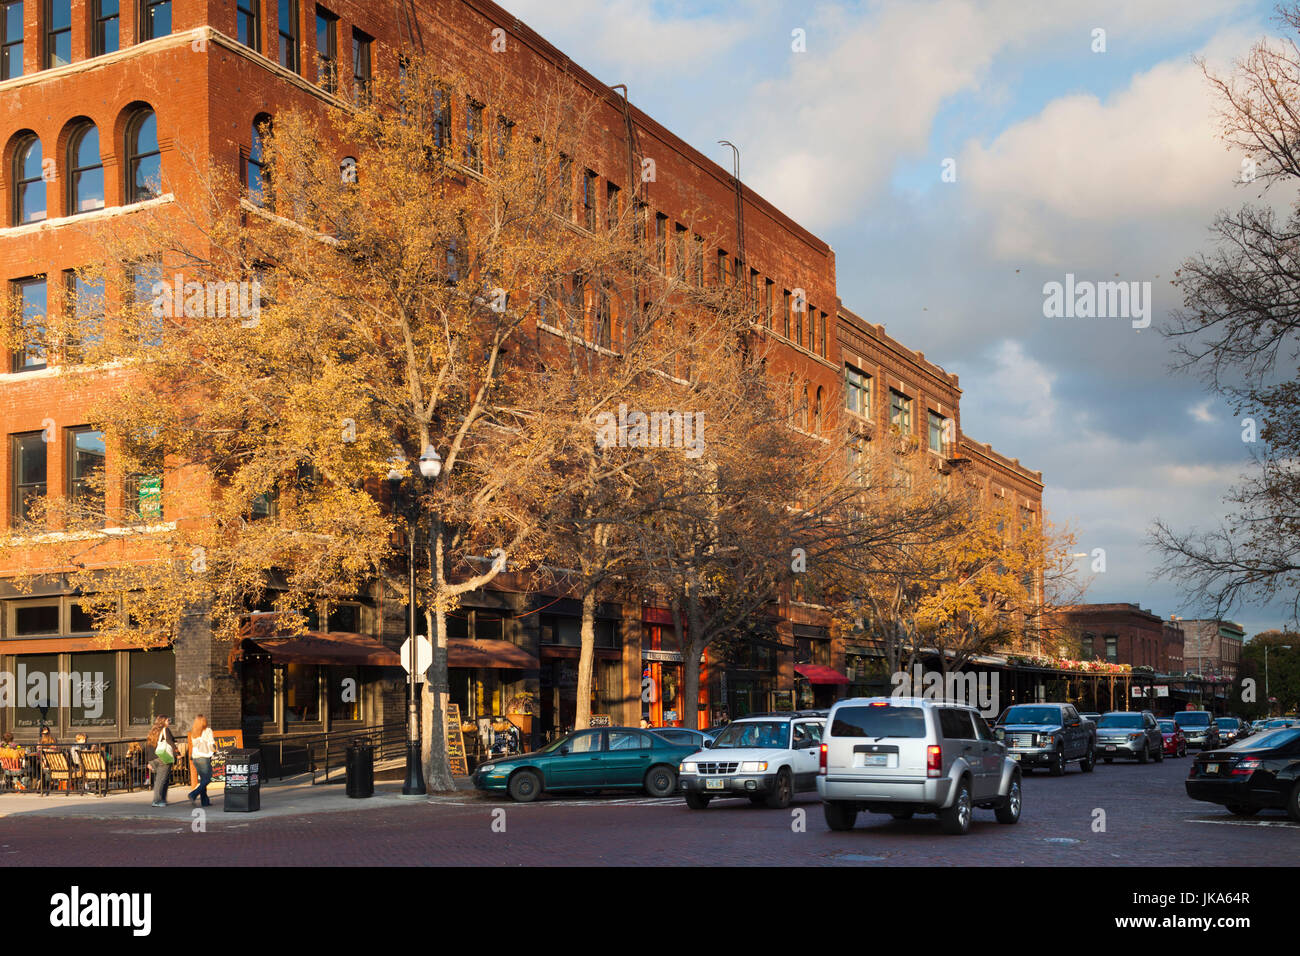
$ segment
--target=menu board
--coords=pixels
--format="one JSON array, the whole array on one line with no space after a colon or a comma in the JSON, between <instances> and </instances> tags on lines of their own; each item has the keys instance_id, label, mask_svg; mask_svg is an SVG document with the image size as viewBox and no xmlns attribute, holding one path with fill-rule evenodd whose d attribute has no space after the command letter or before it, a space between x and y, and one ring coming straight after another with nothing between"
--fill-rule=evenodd
<instances>
[{"instance_id":1,"label":"menu board","mask_svg":"<svg viewBox=\"0 0 1300 956\"><path fill-rule=\"evenodd\" d=\"M446 715L446 730L447 750L450 768L453 775L466 776L469 772L461 728L462 722L458 703L449 703Z\"/></svg>"},{"instance_id":2,"label":"menu board","mask_svg":"<svg viewBox=\"0 0 1300 956\"><path fill-rule=\"evenodd\" d=\"M590 717L590 727L608 727L612 726L611 715L592 714Z\"/></svg>"},{"instance_id":3,"label":"menu board","mask_svg":"<svg viewBox=\"0 0 1300 956\"><path fill-rule=\"evenodd\" d=\"M212 762L212 780L224 780L226 766L225 751L233 749L243 749L244 744L242 730L212 730L215 744Z\"/></svg>"}]
</instances>

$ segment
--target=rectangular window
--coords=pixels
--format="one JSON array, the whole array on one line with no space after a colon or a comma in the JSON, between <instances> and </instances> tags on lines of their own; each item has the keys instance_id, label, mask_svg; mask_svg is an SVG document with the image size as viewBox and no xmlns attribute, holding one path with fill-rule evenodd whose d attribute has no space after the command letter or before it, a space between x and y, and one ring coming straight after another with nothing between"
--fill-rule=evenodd
<instances>
[{"instance_id":1,"label":"rectangular window","mask_svg":"<svg viewBox=\"0 0 1300 956\"><path fill-rule=\"evenodd\" d=\"M237 0L236 7L236 22L238 42L254 50L260 51L261 45L260 0Z\"/></svg>"},{"instance_id":2,"label":"rectangular window","mask_svg":"<svg viewBox=\"0 0 1300 956\"><path fill-rule=\"evenodd\" d=\"M318 665L290 661L285 665L284 679L284 718L287 725L299 723L312 723L320 721L320 684L322 667Z\"/></svg>"},{"instance_id":3,"label":"rectangular window","mask_svg":"<svg viewBox=\"0 0 1300 956\"><path fill-rule=\"evenodd\" d=\"M890 389L890 423L898 429L901 434L910 434L912 429L912 419L911 414L912 400L898 391Z\"/></svg>"},{"instance_id":4,"label":"rectangular window","mask_svg":"<svg viewBox=\"0 0 1300 956\"><path fill-rule=\"evenodd\" d=\"M90 728L94 727L115 728L117 724L117 692L116 671L117 655L114 651L71 655L71 674L70 699L66 703L69 708L69 724L76 728Z\"/></svg>"},{"instance_id":5,"label":"rectangular window","mask_svg":"<svg viewBox=\"0 0 1300 956\"><path fill-rule=\"evenodd\" d=\"M804 317L806 313L806 309L798 308L802 303L799 297L795 297L793 304L795 308L793 315L793 341L800 346L804 346Z\"/></svg>"},{"instance_id":6,"label":"rectangular window","mask_svg":"<svg viewBox=\"0 0 1300 956\"><path fill-rule=\"evenodd\" d=\"M667 227L668 221L667 216L661 213L656 213L655 220L655 254L657 264L660 270L666 272L667 266Z\"/></svg>"},{"instance_id":7,"label":"rectangular window","mask_svg":"<svg viewBox=\"0 0 1300 956\"><path fill-rule=\"evenodd\" d=\"M871 418L871 376L852 366L845 364L846 408L850 411L867 418Z\"/></svg>"},{"instance_id":8,"label":"rectangular window","mask_svg":"<svg viewBox=\"0 0 1300 956\"><path fill-rule=\"evenodd\" d=\"M11 442L11 452L13 464L13 484L14 494L11 513L15 522L22 522L31 518L31 505L34 500L45 495L47 487L47 445L41 432L13 435Z\"/></svg>"},{"instance_id":9,"label":"rectangular window","mask_svg":"<svg viewBox=\"0 0 1300 956\"><path fill-rule=\"evenodd\" d=\"M97 56L118 51L120 45L119 29L120 25L120 0L94 0L92 8L92 56Z\"/></svg>"},{"instance_id":10,"label":"rectangular window","mask_svg":"<svg viewBox=\"0 0 1300 956\"><path fill-rule=\"evenodd\" d=\"M86 427L67 430L66 466L68 496L73 500L81 499L95 514L103 514L103 495L102 478L106 456L104 434Z\"/></svg>"},{"instance_id":11,"label":"rectangular window","mask_svg":"<svg viewBox=\"0 0 1300 956\"><path fill-rule=\"evenodd\" d=\"M353 96L355 101L362 102L366 100L370 87L372 76L372 66L371 57L373 39L366 34L354 28L352 32L353 76Z\"/></svg>"},{"instance_id":12,"label":"rectangular window","mask_svg":"<svg viewBox=\"0 0 1300 956\"><path fill-rule=\"evenodd\" d=\"M23 75L23 50L24 4L19 0L13 2L0 2L0 81L15 78Z\"/></svg>"},{"instance_id":13,"label":"rectangular window","mask_svg":"<svg viewBox=\"0 0 1300 956\"><path fill-rule=\"evenodd\" d=\"M327 618L327 629L331 632L361 633L361 622L360 605L352 603L330 603Z\"/></svg>"},{"instance_id":14,"label":"rectangular window","mask_svg":"<svg viewBox=\"0 0 1300 956\"><path fill-rule=\"evenodd\" d=\"M758 278L759 274L757 270L751 269L749 273L749 282L747 292L748 299L747 301L751 310L757 315L759 307L758 288Z\"/></svg>"},{"instance_id":15,"label":"rectangular window","mask_svg":"<svg viewBox=\"0 0 1300 956\"><path fill-rule=\"evenodd\" d=\"M611 347L612 341L612 319L610 290L607 285L602 285L599 292L597 306L594 340L597 345L607 348Z\"/></svg>"},{"instance_id":16,"label":"rectangular window","mask_svg":"<svg viewBox=\"0 0 1300 956\"><path fill-rule=\"evenodd\" d=\"M791 334L791 321L793 304L791 290L783 290L783 319L781 331L784 337L789 339Z\"/></svg>"},{"instance_id":17,"label":"rectangular window","mask_svg":"<svg viewBox=\"0 0 1300 956\"><path fill-rule=\"evenodd\" d=\"M583 176L582 190L583 223L589 231L595 231L596 217L596 196L597 174L590 169L586 169Z\"/></svg>"},{"instance_id":18,"label":"rectangular window","mask_svg":"<svg viewBox=\"0 0 1300 956\"><path fill-rule=\"evenodd\" d=\"M613 232L617 230L620 217L620 190L618 186L612 183L606 183L606 224L609 231Z\"/></svg>"},{"instance_id":19,"label":"rectangular window","mask_svg":"<svg viewBox=\"0 0 1300 956\"><path fill-rule=\"evenodd\" d=\"M359 667L355 666L332 665L327 668L329 711L330 721L356 721L362 719L360 690L363 685L363 680Z\"/></svg>"},{"instance_id":20,"label":"rectangular window","mask_svg":"<svg viewBox=\"0 0 1300 956\"><path fill-rule=\"evenodd\" d=\"M295 73L300 73L299 36L299 13L298 0L278 0L278 30L279 44L278 59L281 66Z\"/></svg>"},{"instance_id":21,"label":"rectangular window","mask_svg":"<svg viewBox=\"0 0 1300 956\"><path fill-rule=\"evenodd\" d=\"M1105 652L1106 660L1113 663L1118 661L1117 636L1113 635L1107 635L1104 637L1105 645Z\"/></svg>"},{"instance_id":22,"label":"rectangular window","mask_svg":"<svg viewBox=\"0 0 1300 956\"><path fill-rule=\"evenodd\" d=\"M69 64L71 60L71 0L46 0L44 29L45 37L45 68L52 68Z\"/></svg>"},{"instance_id":23,"label":"rectangular window","mask_svg":"<svg viewBox=\"0 0 1300 956\"><path fill-rule=\"evenodd\" d=\"M813 350L818 354L825 357L827 352L826 331L826 322L827 314L822 311L818 311L815 340Z\"/></svg>"},{"instance_id":24,"label":"rectangular window","mask_svg":"<svg viewBox=\"0 0 1300 956\"><path fill-rule=\"evenodd\" d=\"M937 453L943 453L943 442L944 417L930 410L928 414L928 449Z\"/></svg>"},{"instance_id":25,"label":"rectangular window","mask_svg":"<svg viewBox=\"0 0 1300 956\"><path fill-rule=\"evenodd\" d=\"M102 344L102 327L105 311L103 278L86 281L73 270L66 270L65 275L65 291L68 317L71 325L71 337L64 347L68 360L73 363L84 362L87 347Z\"/></svg>"},{"instance_id":26,"label":"rectangular window","mask_svg":"<svg viewBox=\"0 0 1300 956\"><path fill-rule=\"evenodd\" d=\"M39 370L46 367L47 355L45 346L47 310L47 285L44 277L34 277L15 281L12 285L12 296L22 329L20 347L13 351L11 369L14 373Z\"/></svg>"},{"instance_id":27,"label":"rectangular window","mask_svg":"<svg viewBox=\"0 0 1300 956\"><path fill-rule=\"evenodd\" d=\"M451 147L451 94L446 90L439 88L434 90L433 99L433 138L435 148L440 151L447 150Z\"/></svg>"},{"instance_id":28,"label":"rectangular window","mask_svg":"<svg viewBox=\"0 0 1300 956\"><path fill-rule=\"evenodd\" d=\"M717 253L716 262L716 281L720 286L724 286L728 284L729 257L726 251L719 249Z\"/></svg>"},{"instance_id":29,"label":"rectangular window","mask_svg":"<svg viewBox=\"0 0 1300 956\"><path fill-rule=\"evenodd\" d=\"M764 286L764 296L762 310L765 325L769 329L773 328L774 318L774 282L770 279L765 279Z\"/></svg>"},{"instance_id":30,"label":"rectangular window","mask_svg":"<svg viewBox=\"0 0 1300 956\"><path fill-rule=\"evenodd\" d=\"M695 245L692 272L692 280L697 287L702 287L703 283L705 254L705 248L703 238L696 234L693 238Z\"/></svg>"},{"instance_id":31,"label":"rectangular window","mask_svg":"<svg viewBox=\"0 0 1300 956\"><path fill-rule=\"evenodd\" d=\"M1094 636L1091 634L1085 634L1081 640L1081 659L1085 661L1091 660L1095 657L1094 644Z\"/></svg>"},{"instance_id":32,"label":"rectangular window","mask_svg":"<svg viewBox=\"0 0 1300 956\"><path fill-rule=\"evenodd\" d=\"M153 39L170 35L172 31L172 13L170 0L141 0L139 34L142 42Z\"/></svg>"},{"instance_id":33,"label":"rectangular window","mask_svg":"<svg viewBox=\"0 0 1300 956\"><path fill-rule=\"evenodd\" d=\"M573 163L571 158L564 154L560 154L558 163L556 209L557 214L567 220L572 220L573 212L572 198L573 178Z\"/></svg>"},{"instance_id":34,"label":"rectangular window","mask_svg":"<svg viewBox=\"0 0 1300 956\"><path fill-rule=\"evenodd\" d=\"M674 270L676 277L684 283L687 277L687 267L689 246L688 237L688 230L679 223L675 225Z\"/></svg>"},{"instance_id":35,"label":"rectangular window","mask_svg":"<svg viewBox=\"0 0 1300 956\"><path fill-rule=\"evenodd\" d=\"M514 123L503 115L498 115L496 125L496 156L498 161L502 163L506 161L512 143Z\"/></svg>"},{"instance_id":36,"label":"rectangular window","mask_svg":"<svg viewBox=\"0 0 1300 956\"><path fill-rule=\"evenodd\" d=\"M481 141L482 135L484 106L471 99L467 98L466 109L466 135L464 155L466 165L472 169L481 172L483 168L482 147Z\"/></svg>"},{"instance_id":37,"label":"rectangular window","mask_svg":"<svg viewBox=\"0 0 1300 956\"><path fill-rule=\"evenodd\" d=\"M139 323L139 333L141 344L147 347L159 346L162 342L163 326L163 316L154 314L154 310L150 307L155 298L154 288L162 279L162 266L156 263L144 263L132 267L129 274L130 286L128 291L131 298L132 310Z\"/></svg>"},{"instance_id":38,"label":"rectangular window","mask_svg":"<svg viewBox=\"0 0 1300 956\"><path fill-rule=\"evenodd\" d=\"M319 6L316 9L316 36L318 84L331 94L337 91L337 30L338 19L334 14Z\"/></svg>"}]
</instances>

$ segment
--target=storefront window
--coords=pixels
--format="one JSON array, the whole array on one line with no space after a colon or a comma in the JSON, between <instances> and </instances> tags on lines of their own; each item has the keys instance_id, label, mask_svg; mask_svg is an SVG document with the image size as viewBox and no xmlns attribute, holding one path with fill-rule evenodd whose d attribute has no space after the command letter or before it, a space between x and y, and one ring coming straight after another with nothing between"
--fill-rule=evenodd
<instances>
[{"instance_id":1,"label":"storefront window","mask_svg":"<svg viewBox=\"0 0 1300 956\"><path fill-rule=\"evenodd\" d=\"M58 655L24 655L16 658L16 687L15 728L39 728L43 723L58 727L58 708L54 706L58 677Z\"/></svg>"},{"instance_id":2,"label":"storefront window","mask_svg":"<svg viewBox=\"0 0 1300 956\"><path fill-rule=\"evenodd\" d=\"M250 655L245 657L241 665L241 683L242 717L244 721L252 721L271 722L274 718L274 673L270 657L266 655Z\"/></svg>"},{"instance_id":3,"label":"storefront window","mask_svg":"<svg viewBox=\"0 0 1300 956\"><path fill-rule=\"evenodd\" d=\"M46 635L56 635L60 633L59 614L59 604L56 600L52 602L16 604L14 611L14 635L18 637L28 637Z\"/></svg>"},{"instance_id":4,"label":"storefront window","mask_svg":"<svg viewBox=\"0 0 1300 956\"><path fill-rule=\"evenodd\" d=\"M117 709L116 654L111 652L106 653L76 654L71 657L71 674L72 692L68 703L70 710L70 722L72 727L117 727Z\"/></svg>"},{"instance_id":5,"label":"storefront window","mask_svg":"<svg viewBox=\"0 0 1300 956\"><path fill-rule=\"evenodd\" d=\"M362 687L359 667L331 666L328 669L328 707L331 720L337 721L361 720L361 697Z\"/></svg>"},{"instance_id":6,"label":"storefront window","mask_svg":"<svg viewBox=\"0 0 1300 956\"><path fill-rule=\"evenodd\" d=\"M175 654L169 650L131 652L128 664L129 700L129 725L147 727L151 725L155 715L162 714L174 716Z\"/></svg>"},{"instance_id":7,"label":"storefront window","mask_svg":"<svg viewBox=\"0 0 1300 956\"><path fill-rule=\"evenodd\" d=\"M291 662L286 665L284 682L285 694L285 720L287 724L303 722L316 722L320 720L320 665Z\"/></svg>"}]
</instances>

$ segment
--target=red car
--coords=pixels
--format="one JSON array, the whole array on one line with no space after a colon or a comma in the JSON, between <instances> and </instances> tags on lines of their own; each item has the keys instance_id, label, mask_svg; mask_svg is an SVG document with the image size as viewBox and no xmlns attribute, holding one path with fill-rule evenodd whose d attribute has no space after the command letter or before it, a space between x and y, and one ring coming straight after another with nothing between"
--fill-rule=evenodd
<instances>
[{"instance_id":1,"label":"red car","mask_svg":"<svg viewBox=\"0 0 1300 956\"><path fill-rule=\"evenodd\" d=\"M1163 737L1163 753L1168 756L1182 757L1187 755L1187 742L1184 733L1173 719L1160 719L1158 723Z\"/></svg>"}]
</instances>

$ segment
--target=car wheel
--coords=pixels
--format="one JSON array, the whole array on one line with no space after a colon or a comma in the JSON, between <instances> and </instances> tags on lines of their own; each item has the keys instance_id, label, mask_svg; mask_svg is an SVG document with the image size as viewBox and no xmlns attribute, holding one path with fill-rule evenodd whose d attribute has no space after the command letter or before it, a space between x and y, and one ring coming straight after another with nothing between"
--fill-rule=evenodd
<instances>
[{"instance_id":1,"label":"car wheel","mask_svg":"<svg viewBox=\"0 0 1300 956\"><path fill-rule=\"evenodd\" d=\"M1096 763L1096 754L1094 749L1089 748L1086 758L1080 761L1080 768L1082 772L1089 773L1095 769Z\"/></svg>"},{"instance_id":2,"label":"car wheel","mask_svg":"<svg viewBox=\"0 0 1300 956\"><path fill-rule=\"evenodd\" d=\"M891 816L897 820L907 820L913 818L914 812L912 811L892 811Z\"/></svg>"},{"instance_id":3,"label":"car wheel","mask_svg":"<svg viewBox=\"0 0 1300 956\"><path fill-rule=\"evenodd\" d=\"M1050 776L1063 776L1065 773L1065 761L1063 749L1057 749L1052 763L1049 768Z\"/></svg>"},{"instance_id":4,"label":"car wheel","mask_svg":"<svg viewBox=\"0 0 1300 956\"><path fill-rule=\"evenodd\" d=\"M973 814L969 785L967 778L962 778L958 786L958 790L951 806L939 812L939 818L944 832L951 835L963 835L968 832Z\"/></svg>"},{"instance_id":5,"label":"car wheel","mask_svg":"<svg viewBox=\"0 0 1300 956\"><path fill-rule=\"evenodd\" d=\"M1149 747L1145 742L1137 757L1138 763L1142 764L1146 764L1150 761Z\"/></svg>"},{"instance_id":6,"label":"car wheel","mask_svg":"<svg viewBox=\"0 0 1300 956\"><path fill-rule=\"evenodd\" d=\"M1013 776L1007 797L995 810L996 819L1002 824L1015 824L1019 821L1022 805L1021 778L1017 776Z\"/></svg>"},{"instance_id":7,"label":"car wheel","mask_svg":"<svg viewBox=\"0 0 1300 956\"><path fill-rule=\"evenodd\" d=\"M771 809L783 809L789 806L793 796L793 785L790 771L783 767L777 774L774 788L765 800L766 806Z\"/></svg>"},{"instance_id":8,"label":"car wheel","mask_svg":"<svg viewBox=\"0 0 1300 956\"><path fill-rule=\"evenodd\" d=\"M1187 757L1187 748L1184 743L1180 748L1179 757Z\"/></svg>"},{"instance_id":9,"label":"car wheel","mask_svg":"<svg viewBox=\"0 0 1300 956\"><path fill-rule=\"evenodd\" d=\"M660 765L651 768L644 779L644 787L650 796L659 798L672 796L676 792L678 782L676 773L671 767Z\"/></svg>"},{"instance_id":10,"label":"car wheel","mask_svg":"<svg viewBox=\"0 0 1300 956\"><path fill-rule=\"evenodd\" d=\"M1163 762L1164 756L1164 752L1163 741L1161 745L1153 753L1153 757L1157 763Z\"/></svg>"},{"instance_id":11,"label":"car wheel","mask_svg":"<svg viewBox=\"0 0 1300 956\"><path fill-rule=\"evenodd\" d=\"M824 802L823 807L825 820L829 828L834 831L846 831L852 829L855 823L858 812L853 805L840 802Z\"/></svg>"},{"instance_id":12,"label":"car wheel","mask_svg":"<svg viewBox=\"0 0 1300 956\"><path fill-rule=\"evenodd\" d=\"M1247 817L1257 815L1259 807L1236 804L1227 804L1226 808L1232 815Z\"/></svg>"},{"instance_id":13,"label":"car wheel","mask_svg":"<svg viewBox=\"0 0 1300 956\"><path fill-rule=\"evenodd\" d=\"M1297 783L1290 793L1286 808L1288 814L1293 821L1300 822L1300 783Z\"/></svg>"},{"instance_id":14,"label":"car wheel","mask_svg":"<svg viewBox=\"0 0 1300 956\"><path fill-rule=\"evenodd\" d=\"M685 796L685 801L688 808L695 810L702 810L707 808L711 800L710 796L692 791L686 791Z\"/></svg>"},{"instance_id":15,"label":"car wheel","mask_svg":"<svg viewBox=\"0 0 1300 956\"><path fill-rule=\"evenodd\" d=\"M534 770L522 770L511 776L508 787L508 793L514 801L522 803L533 802L543 790L541 778Z\"/></svg>"}]
</instances>

